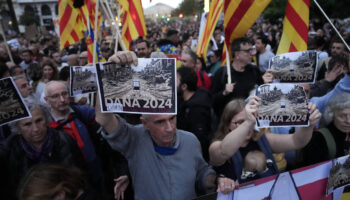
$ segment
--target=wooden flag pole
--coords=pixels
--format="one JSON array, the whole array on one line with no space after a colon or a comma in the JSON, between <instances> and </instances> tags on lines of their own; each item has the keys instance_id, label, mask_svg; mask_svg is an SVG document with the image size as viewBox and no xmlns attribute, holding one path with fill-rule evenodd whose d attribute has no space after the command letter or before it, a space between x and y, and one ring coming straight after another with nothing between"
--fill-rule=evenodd
<instances>
[{"instance_id":1,"label":"wooden flag pole","mask_svg":"<svg viewBox=\"0 0 350 200\"><path fill-rule=\"evenodd\" d=\"M316 0L314 0L314 2L321 12L325 17L331 25L332 27L340 38L346 47L347 47L348 51L350 51L350 48L342 36L334 25L331 21L327 15L321 7Z\"/></svg>"},{"instance_id":2,"label":"wooden flag pole","mask_svg":"<svg viewBox=\"0 0 350 200\"><path fill-rule=\"evenodd\" d=\"M96 54L97 38L97 33L98 35L97 31L98 27L97 29L98 23L98 16L99 4L99 0L96 0L95 13L94 31L94 37L93 52L93 63L95 66L96 60Z\"/></svg>"},{"instance_id":3,"label":"wooden flag pole","mask_svg":"<svg viewBox=\"0 0 350 200\"><path fill-rule=\"evenodd\" d=\"M227 73L228 77L227 82L229 84L231 84L232 81L231 78L230 61L229 54L229 50L225 42L226 48L226 61Z\"/></svg>"},{"instance_id":4,"label":"wooden flag pole","mask_svg":"<svg viewBox=\"0 0 350 200\"><path fill-rule=\"evenodd\" d=\"M4 40L5 46L8 53L10 59L13 64L14 62L14 61L10 50L8 45L4 31L1 22L0 24L0 28L1 34Z\"/></svg>"}]
</instances>

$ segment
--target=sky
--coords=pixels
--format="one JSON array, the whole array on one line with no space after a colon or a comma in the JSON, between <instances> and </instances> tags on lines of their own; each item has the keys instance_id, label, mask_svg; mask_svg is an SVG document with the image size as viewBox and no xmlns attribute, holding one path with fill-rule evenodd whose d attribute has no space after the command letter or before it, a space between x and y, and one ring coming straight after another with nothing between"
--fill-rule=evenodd
<instances>
[{"instance_id":1,"label":"sky","mask_svg":"<svg viewBox=\"0 0 350 200\"><path fill-rule=\"evenodd\" d=\"M151 2L150 4L150 0L141 0L142 4L142 5L144 9L154 5L158 3L163 3L168 5L174 8L178 7L178 5L184 0L151 0Z\"/></svg>"}]
</instances>

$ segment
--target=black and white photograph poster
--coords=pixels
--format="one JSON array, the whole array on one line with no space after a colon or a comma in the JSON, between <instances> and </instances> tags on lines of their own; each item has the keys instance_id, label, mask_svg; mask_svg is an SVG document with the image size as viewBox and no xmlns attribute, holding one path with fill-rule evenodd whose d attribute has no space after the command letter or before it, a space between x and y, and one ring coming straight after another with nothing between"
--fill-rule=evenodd
<instances>
[{"instance_id":1,"label":"black and white photograph poster","mask_svg":"<svg viewBox=\"0 0 350 200\"><path fill-rule=\"evenodd\" d=\"M31 117L31 115L22 98L12 78L3 78L5 79L0 79L0 125L2 125L19 120L26 118Z\"/></svg>"},{"instance_id":2,"label":"black and white photograph poster","mask_svg":"<svg viewBox=\"0 0 350 200\"><path fill-rule=\"evenodd\" d=\"M98 86L100 94L101 112L143 113L146 114L150 113L165 114L176 114L176 69L175 59L171 58L162 59L158 58L138 58L138 66L119 66L113 63L96 63L96 69L98 81Z\"/></svg>"},{"instance_id":3,"label":"black and white photograph poster","mask_svg":"<svg viewBox=\"0 0 350 200\"><path fill-rule=\"evenodd\" d=\"M70 96L74 96L82 94L93 93L97 91L96 74L96 68L92 66L72 66L74 67L70 67Z\"/></svg>"},{"instance_id":4,"label":"black and white photograph poster","mask_svg":"<svg viewBox=\"0 0 350 200\"><path fill-rule=\"evenodd\" d=\"M281 54L272 58L269 63L269 67L275 71L273 73L274 77L274 82L285 83L314 83L316 78L317 56L317 51L303 51L301 52L296 52Z\"/></svg>"},{"instance_id":5,"label":"black and white photograph poster","mask_svg":"<svg viewBox=\"0 0 350 200\"><path fill-rule=\"evenodd\" d=\"M333 193L333 199L342 199L339 197L346 196L350 197L349 191L350 183L350 159L349 155L338 158L332 160L332 166L330 170L328 179L327 186L326 194L328 195ZM349 194L344 194L344 193L348 193Z\"/></svg>"},{"instance_id":6,"label":"black and white photograph poster","mask_svg":"<svg viewBox=\"0 0 350 200\"><path fill-rule=\"evenodd\" d=\"M291 126L309 126L309 114L307 105L308 103L304 88L298 85L283 83L285 84L277 83L272 84L266 84L259 86L256 92L256 96L260 97L261 101L258 109L258 113L257 126L260 128L268 127Z\"/></svg>"}]
</instances>

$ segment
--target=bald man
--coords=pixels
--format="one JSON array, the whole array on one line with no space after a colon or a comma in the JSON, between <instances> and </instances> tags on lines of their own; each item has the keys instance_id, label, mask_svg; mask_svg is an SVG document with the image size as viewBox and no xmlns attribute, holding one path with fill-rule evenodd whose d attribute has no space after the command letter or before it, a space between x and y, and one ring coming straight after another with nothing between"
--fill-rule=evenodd
<instances>
[{"instance_id":1,"label":"bald man","mask_svg":"<svg viewBox=\"0 0 350 200\"><path fill-rule=\"evenodd\" d=\"M79 66L79 56L76 54L70 54L72 55L68 55L67 60L67 64L70 66Z\"/></svg>"},{"instance_id":2,"label":"bald man","mask_svg":"<svg viewBox=\"0 0 350 200\"><path fill-rule=\"evenodd\" d=\"M84 66L88 64L88 52L86 51L84 51L80 53L79 58L79 66Z\"/></svg>"}]
</instances>

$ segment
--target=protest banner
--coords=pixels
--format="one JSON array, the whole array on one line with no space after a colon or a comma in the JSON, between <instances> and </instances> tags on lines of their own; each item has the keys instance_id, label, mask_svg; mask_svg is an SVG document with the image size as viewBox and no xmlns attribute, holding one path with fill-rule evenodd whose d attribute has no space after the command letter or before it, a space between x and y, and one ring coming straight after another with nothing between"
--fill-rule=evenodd
<instances>
[{"instance_id":1,"label":"protest banner","mask_svg":"<svg viewBox=\"0 0 350 200\"><path fill-rule=\"evenodd\" d=\"M24 103L22 97L19 92L12 78L3 78L5 79L0 79L0 125L2 125L19 120L26 118L31 117L31 115L28 109Z\"/></svg>"},{"instance_id":2,"label":"protest banner","mask_svg":"<svg viewBox=\"0 0 350 200\"><path fill-rule=\"evenodd\" d=\"M269 64L269 68L273 69L274 82L287 83L314 83L316 77L317 55L317 51L303 51L301 52L296 52L281 54L272 58Z\"/></svg>"},{"instance_id":3,"label":"protest banner","mask_svg":"<svg viewBox=\"0 0 350 200\"><path fill-rule=\"evenodd\" d=\"M266 84L259 86L256 92L256 96L261 97L261 103L258 110L257 126L260 128L268 127L289 126L308 126L309 122L309 114L307 104L307 99L306 94L303 87L293 84L283 84L275 83L273 84Z\"/></svg>"},{"instance_id":4,"label":"protest banner","mask_svg":"<svg viewBox=\"0 0 350 200\"><path fill-rule=\"evenodd\" d=\"M74 67L70 67L70 96L73 96L81 94L93 93L97 91L96 74L96 68L91 66L72 66Z\"/></svg>"},{"instance_id":5,"label":"protest banner","mask_svg":"<svg viewBox=\"0 0 350 200\"><path fill-rule=\"evenodd\" d=\"M167 58L168 59L140 58L138 60L138 66L120 66L110 62L104 63L96 63L96 69L98 81L98 86L100 94L101 110L103 112L143 113L176 114L176 87L175 83L176 77L175 59Z\"/></svg>"}]
</instances>

